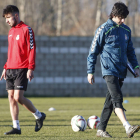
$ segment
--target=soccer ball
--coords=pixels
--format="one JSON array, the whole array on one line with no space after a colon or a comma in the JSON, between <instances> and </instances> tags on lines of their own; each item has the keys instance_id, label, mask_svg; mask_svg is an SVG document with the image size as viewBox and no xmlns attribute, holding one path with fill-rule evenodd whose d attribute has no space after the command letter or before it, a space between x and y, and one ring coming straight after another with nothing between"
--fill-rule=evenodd
<instances>
[{"instance_id":1,"label":"soccer ball","mask_svg":"<svg viewBox=\"0 0 140 140\"><path fill-rule=\"evenodd\" d=\"M71 120L71 123L72 129L74 132L83 131L86 129L87 125L87 123L85 119L83 119L85 118L79 115L75 115Z\"/></svg>"},{"instance_id":2,"label":"soccer ball","mask_svg":"<svg viewBox=\"0 0 140 140\"><path fill-rule=\"evenodd\" d=\"M71 127L77 117L78 116L80 115L74 115L76 116L72 117L71 122Z\"/></svg>"},{"instance_id":3,"label":"soccer ball","mask_svg":"<svg viewBox=\"0 0 140 140\"><path fill-rule=\"evenodd\" d=\"M97 129L98 126L100 122L100 118L97 116L90 116L87 121L87 124L90 129Z\"/></svg>"}]
</instances>

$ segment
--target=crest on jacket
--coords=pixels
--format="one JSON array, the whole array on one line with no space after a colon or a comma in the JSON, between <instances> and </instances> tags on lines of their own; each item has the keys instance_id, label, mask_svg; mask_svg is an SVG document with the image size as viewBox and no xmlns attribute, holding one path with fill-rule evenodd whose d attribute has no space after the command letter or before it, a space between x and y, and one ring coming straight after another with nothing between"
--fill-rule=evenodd
<instances>
[{"instance_id":1,"label":"crest on jacket","mask_svg":"<svg viewBox=\"0 0 140 140\"><path fill-rule=\"evenodd\" d=\"M19 40L19 35L17 35L16 38L16 40Z\"/></svg>"}]
</instances>

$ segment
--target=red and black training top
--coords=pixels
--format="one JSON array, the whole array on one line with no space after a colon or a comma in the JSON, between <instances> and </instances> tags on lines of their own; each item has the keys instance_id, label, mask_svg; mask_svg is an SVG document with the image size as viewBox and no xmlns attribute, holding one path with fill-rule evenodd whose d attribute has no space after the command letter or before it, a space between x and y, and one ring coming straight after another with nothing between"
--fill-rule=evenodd
<instances>
[{"instance_id":1,"label":"red and black training top","mask_svg":"<svg viewBox=\"0 0 140 140\"><path fill-rule=\"evenodd\" d=\"M8 35L8 56L6 64L4 65L4 69L19 69L26 68L34 70L35 68L35 61L36 49L34 33L32 29L27 25L23 22L21 21L19 24L14 27L11 28Z\"/></svg>"}]
</instances>

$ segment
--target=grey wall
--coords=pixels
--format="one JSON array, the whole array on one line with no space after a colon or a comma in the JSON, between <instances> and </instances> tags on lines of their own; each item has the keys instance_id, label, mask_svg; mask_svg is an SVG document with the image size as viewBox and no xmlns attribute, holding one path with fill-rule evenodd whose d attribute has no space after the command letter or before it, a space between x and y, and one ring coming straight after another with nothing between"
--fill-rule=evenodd
<instances>
[{"instance_id":1,"label":"grey wall","mask_svg":"<svg viewBox=\"0 0 140 140\"><path fill-rule=\"evenodd\" d=\"M86 96L93 97L95 96L100 97L104 97L106 92L106 85L101 75L99 56L96 65L95 82L97 82L93 85L88 84L87 79L86 65L86 61L90 45L93 37L78 37L74 36L68 37L54 37L40 36L36 36L36 43L37 49L36 62L35 77L30 83L29 81L28 89L25 94L28 96ZM122 89L124 96L139 96L140 92L140 78L135 79L128 71L128 76L125 80L124 85ZM7 55L7 36L0 36L0 72L2 72L3 66L6 61ZM139 46L140 42L140 38L133 38L133 42L138 60L140 63L140 50ZM7 93L5 89L5 79L0 82L0 96L7 96Z\"/></svg>"}]
</instances>

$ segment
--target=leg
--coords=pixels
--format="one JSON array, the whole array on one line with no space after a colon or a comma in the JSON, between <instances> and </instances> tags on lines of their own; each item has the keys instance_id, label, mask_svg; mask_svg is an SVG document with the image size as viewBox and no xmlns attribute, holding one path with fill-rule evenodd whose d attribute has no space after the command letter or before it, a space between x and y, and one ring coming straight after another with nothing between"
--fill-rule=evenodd
<instances>
[{"instance_id":1,"label":"leg","mask_svg":"<svg viewBox=\"0 0 140 140\"><path fill-rule=\"evenodd\" d=\"M13 75L15 74L15 70L8 69L6 72L6 87L8 94L9 103L10 107L10 111L13 123L13 129L8 132L4 133L5 135L14 134L21 134L21 131L18 119L19 110L18 105L19 104L15 101L14 96L14 84Z\"/></svg>"},{"instance_id":2,"label":"leg","mask_svg":"<svg viewBox=\"0 0 140 140\"><path fill-rule=\"evenodd\" d=\"M113 105L113 107L115 111L115 112L119 118L122 122L122 123L126 121L127 121L125 116L124 113L124 109L122 105L123 100L123 96L121 90L122 84L117 77L113 76L106 76L105 78L109 92L111 96L111 100Z\"/></svg>"},{"instance_id":3,"label":"leg","mask_svg":"<svg viewBox=\"0 0 140 140\"><path fill-rule=\"evenodd\" d=\"M105 78L109 92L110 92L112 102L114 110L115 110L115 112L125 127L127 135L129 136L127 137L133 137L134 133L137 132L138 132L138 131L140 127L140 126L136 125L137 126L130 126L130 125L127 121L124 111L126 109L124 109L122 104L123 100L123 95L122 95L120 83L121 83L119 79L117 77L113 76L109 76L105 77Z\"/></svg>"},{"instance_id":4,"label":"leg","mask_svg":"<svg viewBox=\"0 0 140 140\"><path fill-rule=\"evenodd\" d=\"M100 119L100 123L98 127L99 130L101 130L105 131L107 126L107 124L112 113L113 109L113 105L111 101L111 97L109 91L108 91L106 95L106 99L104 105L101 115Z\"/></svg>"},{"instance_id":5,"label":"leg","mask_svg":"<svg viewBox=\"0 0 140 140\"><path fill-rule=\"evenodd\" d=\"M31 101L24 97L24 90L14 90L14 97L15 101L19 103L31 112L34 113L35 113L37 109L35 108Z\"/></svg>"},{"instance_id":6,"label":"leg","mask_svg":"<svg viewBox=\"0 0 140 140\"><path fill-rule=\"evenodd\" d=\"M112 137L105 131L109 120L113 110L112 96L111 95L109 87L110 88L109 86L108 88L108 93L107 91L106 98L103 110L102 111L100 119L100 123L98 127L97 136L100 137ZM122 81L119 81L119 85L118 85L120 89L122 87L123 83ZM105 80L106 79L110 78L108 79L110 80L112 76L105 76ZM111 82L113 82L112 80ZM107 85L108 86L108 82Z\"/></svg>"},{"instance_id":7,"label":"leg","mask_svg":"<svg viewBox=\"0 0 140 140\"><path fill-rule=\"evenodd\" d=\"M109 90L108 91L106 95L106 99L104 105L104 107L102 111L100 119L100 123L98 127L99 130L101 130L105 131L107 126L107 124L109 120L113 110L113 105L111 100L111 96ZM119 84L120 88L121 88L123 84L122 80L119 80Z\"/></svg>"},{"instance_id":8,"label":"leg","mask_svg":"<svg viewBox=\"0 0 140 140\"><path fill-rule=\"evenodd\" d=\"M119 108L115 108L115 112L119 118L123 125L127 120L126 119L126 117L124 113L123 109Z\"/></svg>"},{"instance_id":9,"label":"leg","mask_svg":"<svg viewBox=\"0 0 140 140\"><path fill-rule=\"evenodd\" d=\"M122 124L127 121L126 116L124 110L123 110L120 108L115 108L115 112L119 118L121 120ZM121 88L123 84L123 80L119 79L119 83L120 87Z\"/></svg>"},{"instance_id":10,"label":"leg","mask_svg":"<svg viewBox=\"0 0 140 140\"><path fill-rule=\"evenodd\" d=\"M35 107L32 103L31 101L24 97L24 90L15 90L14 93L14 99L28 110L31 112L32 112L32 113L35 117L36 119L37 117L36 122L35 131L37 132L38 131L42 128L43 124L43 122L45 119L46 115L44 113L40 113Z\"/></svg>"},{"instance_id":11,"label":"leg","mask_svg":"<svg viewBox=\"0 0 140 140\"><path fill-rule=\"evenodd\" d=\"M12 119L13 120L18 120L19 109L18 104L14 98L14 90L8 90L8 96L10 107L10 111Z\"/></svg>"},{"instance_id":12,"label":"leg","mask_svg":"<svg viewBox=\"0 0 140 140\"><path fill-rule=\"evenodd\" d=\"M18 119L19 109L18 104L14 98L14 90L8 90L8 96L10 107L10 111L13 123L13 129L3 134L6 134L4 135L17 134L21 134L21 131Z\"/></svg>"},{"instance_id":13,"label":"leg","mask_svg":"<svg viewBox=\"0 0 140 140\"><path fill-rule=\"evenodd\" d=\"M16 72L16 77L14 83L14 99L28 110L33 114L36 119L36 124L35 131L39 131L42 127L43 126L43 122L46 116L45 114L38 111L35 107L30 100L24 97L24 91L26 91L28 83L27 74L28 69L17 69Z\"/></svg>"}]
</instances>

